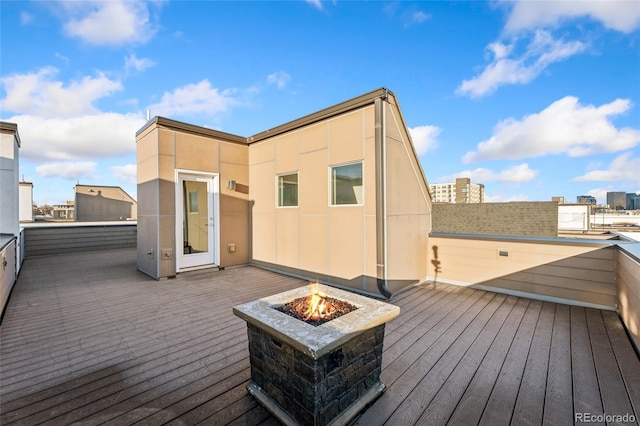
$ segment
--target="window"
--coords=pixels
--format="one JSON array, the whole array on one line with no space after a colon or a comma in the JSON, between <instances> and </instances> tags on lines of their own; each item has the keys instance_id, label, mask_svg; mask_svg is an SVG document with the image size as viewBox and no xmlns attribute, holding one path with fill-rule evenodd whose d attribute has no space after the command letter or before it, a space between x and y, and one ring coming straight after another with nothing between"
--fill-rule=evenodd
<instances>
[{"instance_id":1,"label":"window","mask_svg":"<svg viewBox=\"0 0 640 426\"><path fill-rule=\"evenodd\" d=\"M357 163L343 166L331 167L331 205L348 205L363 204L363 198L362 163Z\"/></svg>"},{"instance_id":2,"label":"window","mask_svg":"<svg viewBox=\"0 0 640 426\"><path fill-rule=\"evenodd\" d=\"M298 173L282 175L277 177L278 187L278 207L293 207L298 206Z\"/></svg>"}]
</instances>

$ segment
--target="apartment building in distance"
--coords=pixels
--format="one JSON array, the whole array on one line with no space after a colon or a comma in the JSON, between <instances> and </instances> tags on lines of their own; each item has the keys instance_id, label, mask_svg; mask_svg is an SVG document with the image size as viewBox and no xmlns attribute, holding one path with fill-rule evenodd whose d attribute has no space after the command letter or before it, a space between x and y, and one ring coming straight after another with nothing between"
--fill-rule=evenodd
<instances>
[{"instance_id":1,"label":"apartment building in distance","mask_svg":"<svg viewBox=\"0 0 640 426\"><path fill-rule=\"evenodd\" d=\"M585 204L596 205L597 201L595 197L590 195L579 195L581 196L577 196L576 202L579 204Z\"/></svg>"},{"instance_id":2,"label":"apartment building in distance","mask_svg":"<svg viewBox=\"0 0 640 426\"><path fill-rule=\"evenodd\" d=\"M484 185L471 183L470 178L456 178L456 181L452 183L442 183L430 184L430 190L433 202L452 203L484 203Z\"/></svg>"},{"instance_id":3,"label":"apartment building in distance","mask_svg":"<svg viewBox=\"0 0 640 426\"><path fill-rule=\"evenodd\" d=\"M626 193L626 209L629 210L640 210L640 194L636 193Z\"/></svg>"},{"instance_id":4,"label":"apartment building in distance","mask_svg":"<svg viewBox=\"0 0 640 426\"><path fill-rule=\"evenodd\" d=\"M610 209L615 210L625 210L627 202L626 196L626 192L621 192L618 191L614 192L607 192L607 203Z\"/></svg>"}]
</instances>

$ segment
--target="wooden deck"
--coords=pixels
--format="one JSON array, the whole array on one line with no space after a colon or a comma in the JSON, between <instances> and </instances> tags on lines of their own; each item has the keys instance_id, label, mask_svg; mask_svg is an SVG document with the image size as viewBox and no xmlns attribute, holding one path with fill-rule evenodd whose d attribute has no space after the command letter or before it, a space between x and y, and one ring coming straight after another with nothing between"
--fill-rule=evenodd
<instances>
[{"instance_id":1,"label":"wooden deck","mask_svg":"<svg viewBox=\"0 0 640 426\"><path fill-rule=\"evenodd\" d=\"M116 424L179 425L206 424L273 425L278 423L248 394L245 387L250 376L245 323L231 313L231 306L306 284L300 280L251 267L186 273L171 280L154 281L136 270L135 249L124 249L26 259L1 327L0 378L0 424ZM401 315L387 325L381 377L388 390L355 422L362 425L465 424L574 424L575 413L640 416L640 363L615 313L538 301L441 284L436 287L415 287L391 301L401 307Z\"/></svg>"}]
</instances>

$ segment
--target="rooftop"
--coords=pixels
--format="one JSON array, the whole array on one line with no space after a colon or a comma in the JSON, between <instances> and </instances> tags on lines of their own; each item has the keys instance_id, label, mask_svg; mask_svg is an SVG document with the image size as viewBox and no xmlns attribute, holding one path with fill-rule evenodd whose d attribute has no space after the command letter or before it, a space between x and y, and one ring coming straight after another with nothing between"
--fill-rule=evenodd
<instances>
[{"instance_id":1,"label":"rooftop","mask_svg":"<svg viewBox=\"0 0 640 426\"><path fill-rule=\"evenodd\" d=\"M219 271L203 270L178 275L175 279L156 281L136 270L136 249L122 249L26 258L1 325L0 424L96 424L109 421L115 424L225 424L272 425L278 422L247 393L246 385L250 377L246 324L232 313L233 306L306 285L305 281L248 266ZM401 308L401 314L386 325L382 378L388 390L356 421L361 425L434 423L467 424L574 424L574 414L640 415L640 361L616 312L557 304L445 284L415 286L390 301Z\"/></svg>"}]
</instances>

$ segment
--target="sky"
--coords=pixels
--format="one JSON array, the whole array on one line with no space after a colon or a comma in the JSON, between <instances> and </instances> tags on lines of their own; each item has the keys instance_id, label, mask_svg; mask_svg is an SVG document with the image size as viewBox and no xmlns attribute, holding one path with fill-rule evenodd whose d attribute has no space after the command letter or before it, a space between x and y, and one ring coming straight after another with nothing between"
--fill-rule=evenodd
<instances>
[{"instance_id":1,"label":"sky","mask_svg":"<svg viewBox=\"0 0 640 426\"><path fill-rule=\"evenodd\" d=\"M485 185L485 202L548 201L556 195L575 203L577 195L592 195L605 204L607 191L640 192L640 0L631 1L327 1L0 1L0 120L17 123L20 137L20 179L34 184L34 204L59 204L74 199L74 184L120 186L136 199L135 133L145 124L147 113L247 137L384 86L395 93L429 183L450 182L460 176Z\"/></svg>"}]
</instances>

